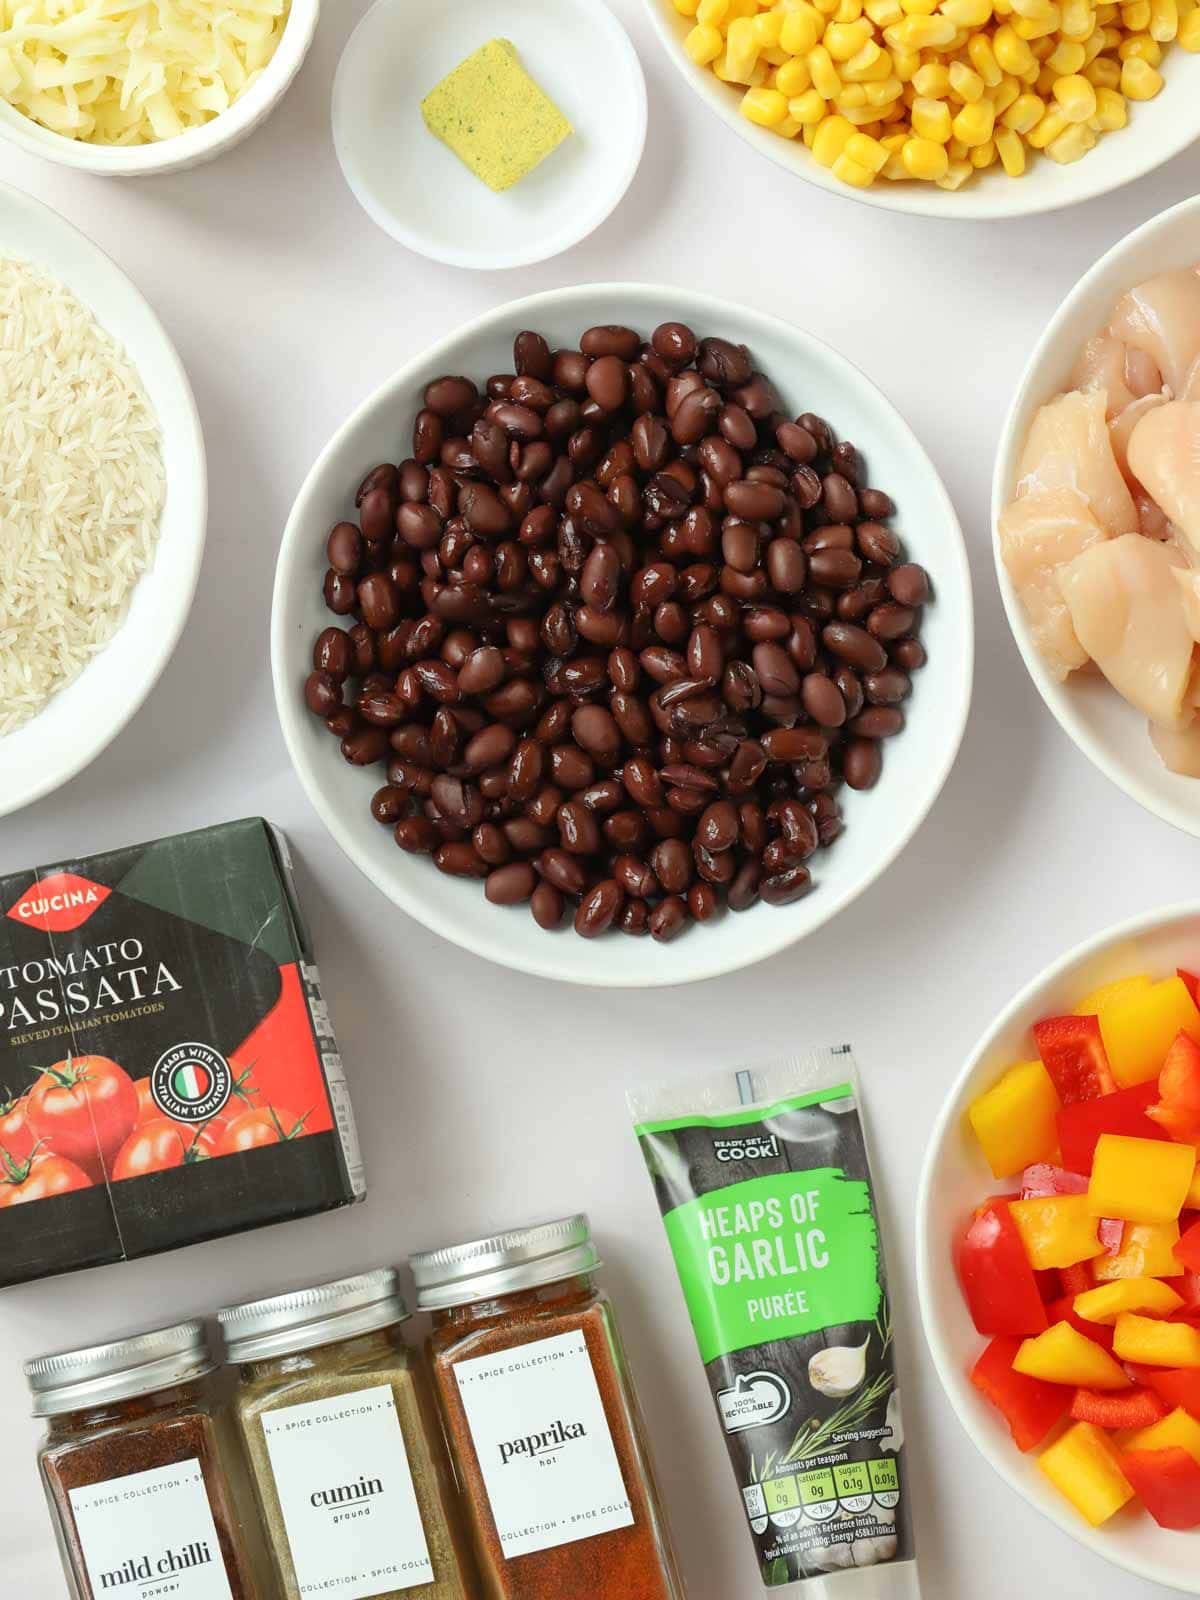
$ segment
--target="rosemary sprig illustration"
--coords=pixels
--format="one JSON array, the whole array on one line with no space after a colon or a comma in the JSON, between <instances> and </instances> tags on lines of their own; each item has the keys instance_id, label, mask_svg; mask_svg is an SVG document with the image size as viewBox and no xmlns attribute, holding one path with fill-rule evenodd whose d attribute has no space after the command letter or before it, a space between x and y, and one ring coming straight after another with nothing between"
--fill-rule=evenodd
<instances>
[{"instance_id":1,"label":"rosemary sprig illustration","mask_svg":"<svg viewBox=\"0 0 1200 1600\"><path fill-rule=\"evenodd\" d=\"M850 1398L830 1416L822 1421L812 1417L799 1429L789 1449L779 1462L782 1467L803 1463L822 1453L837 1434L855 1429L867 1420L871 1414L888 1396L893 1386L891 1373L884 1372Z\"/></svg>"}]
</instances>

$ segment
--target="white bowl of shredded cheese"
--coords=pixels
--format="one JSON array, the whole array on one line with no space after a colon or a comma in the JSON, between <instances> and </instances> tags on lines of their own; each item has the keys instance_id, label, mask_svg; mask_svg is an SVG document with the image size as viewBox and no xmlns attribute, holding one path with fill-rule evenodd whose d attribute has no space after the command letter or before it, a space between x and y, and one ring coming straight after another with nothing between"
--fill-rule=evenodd
<instances>
[{"instance_id":1,"label":"white bowl of shredded cheese","mask_svg":"<svg viewBox=\"0 0 1200 1600\"><path fill-rule=\"evenodd\" d=\"M86 1L0 0L0 134L28 152L63 165L107 176L138 176L178 171L207 162L237 144L266 120L298 73L313 40L319 13L319 0L152 0L118 10Z\"/></svg>"},{"instance_id":2,"label":"white bowl of shredded cheese","mask_svg":"<svg viewBox=\"0 0 1200 1600\"><path fill-rule=\"evenodd\" d=\"M207 521L207 482L201 426L185 371L164 329L134 286L106 255L58 215L19 190L0 187L0 816L29 805L76 775L109 744L141 706L170 658L187 619L199 574Z\"/></svg>"}]
</instances>

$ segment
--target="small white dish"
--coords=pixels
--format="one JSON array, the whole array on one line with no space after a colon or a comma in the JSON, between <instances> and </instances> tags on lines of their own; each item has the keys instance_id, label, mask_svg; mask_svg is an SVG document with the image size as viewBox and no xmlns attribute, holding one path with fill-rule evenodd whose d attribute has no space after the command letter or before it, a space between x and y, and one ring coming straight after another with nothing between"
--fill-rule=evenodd
<instances>
[{"instance_id":1,"label":"small white dish","mask_svg":"<svg viewBox=\"0 0 1200 1600\"><path fill-rule=\"evenodd\" d=\"M115 635L70 684L55 694L36 716L0 740L0 816L12 812L48 794L81 771L111 742L141 706L172 654L189 612L199 573L206 532L207 484L203 436L190 385L177 353L153 311L114 262L58 214L17 189L0 184L0 254L26 260L66 284L121 346L139 372L158 419L166 481L166 495L153 564L136 584L127 615Z\"/></svg>"},{"instance_id":2,"label":"small white dish","mask_svg":"<svg viewBox=\"0 0 1200 1600\"><path fill-rule=\"evenodd\" d=\"M1159 272L1200 263L1200 198L1192 198L1158 215L1116 244L1089 270L1061 304L1033 351L1003 426L994 471L992 493L993 552L1002 598L1014 638L1039 693L1069 738L1094 765L1144 809L1192 835L1200 837L1200 781L1172 773L1163 766L1150 741L1146 720L1096 672L1078 672L1059 683L1046 667L1033 641L1026 615L1000 555L998 517L1015 496L1017 465L1035 411L1067 386L1071 369L1086 340L1105 326L1119 297L1136 283Z\"/></svg>"},{"instance_id":3,"label":"small white dish","mask_svg":"<svg viewBox=\"0 0 1200 1600\"><path fill-rule=\"evenodd\" d=\"M949 498L931 462L899 413L856 367L810 334L773 317L692 291L642 284L599 284L550 291L492 310L416 356L354 411L321 453L300 490L286 526L276 571L271 624L272 667L277 707L291 759L312 804L343 851L379 890L435 933L498 964L549 978L586 985L634 988L681 984L738 970L777 953L822 926L872 884L899 855L939 795L957 753L969 710L973 661L972 594L962 535ZM353 512L353 491L369 469L404 452L425 384L445 372L484 376L511 366L513 335L525 328L541 331L554 346L574 347L588 326L617 322L646 332L670 318L748 345L793 415L811 407L863 449L872 482L892 495L898 507L896 526L911 557L929 570L936 590L921 627L930 660L917 678L903 735L889 743L882 780L872 792L840 794L847 825L844 835L812 861L815 889L806 898L784 907L756 905L744 914L726 914L666 945L617 935L585 941L568 928L549 934L535 925L527 906L500 908L487 903L480 884L440 875L429 858L405 854L370 814L369 801L383 774L348 765L324 725L307 710L302 692L317 634L334 621L321 599L329 527Z\"/></svg>"},{"instance_id":4,"label":"small white dish","mask_svg":"<svg viewBox=\"0 0 1200 1600\"><path fill-rule=\"evenodd\" d=\"M204 125L155 143L124 147L103 146L67 138L39 125L0 97L0 135L27 152L59 164L104 176L129 177L166 174L202 165L237 145L265 121L297 76L311 45L319 16L320 0L291 0L290 14L277 50L256 83L226 111Z\"/></svg>"},{"instance_id":5,"label":"small white dish","mask_svg":"<svg viewBox=\"0 0 1200 1600\"><path fill-rule=\"evenodd\" d=\"M599 0L376 0L348 41L335 76L332 100L333 138L345 179L361 205L379 226L413 251L450 265L479 269L512 268L547 259L578 243L607 218L627 190L640 160L646 137L646 89L640 63L625 30ZM420 102L451 70L490 39L511 39L526 71L567 117L574 130L537 168L504 193L494 193L424 126Z\"/></svg>"},{"instance_id":6,"label":"small white dish","mask_svg":"<svg viewBox=\"0 0 1200 1600\"><path fill-rule=\"evenodd\" d=\"M1043 213L1065 208L1114 190L1149 173L1191 145L1200 135L1197 95L1200 90L1200 56L1171 45L1164 61L1165 87L1155 101L1130 105L1130 124L1124 129L1106 136L1080 161L1064 166L1040 155L1021 178L1010 179L997 165L973 178L959 191L945 191L931 183L878 181L865 191L843 183L813 159L803 140L787 140L748 121L739 111L742 89L720 81L707 66L699 66L687 56L682 45L696 18L681 15L672 0L644 0L651 19L668 55L696 95L739 137L793 175L837 195L886 210L947 219L990 220Z\"/></svg>"},{"instance_id":7,"label":"small white dish","mask_svg":"<svg viewBox=\"0 0 1200 1600\"><path fill-rule=\"evenodd\" d=\"M1195 1534L1163 1531L1148 1517L1117 1516L1109 1525L1091 1529L1037 1468L1037 1452L1020 1453L1002 1417L970 1383L969 1372L989 1341L975 1330L961 1293L952 1262L953 1234L987 1196L1006 1192L1006 1186L994 1180L966 1119L968 1105L1014 1062L1035 1055L1030 1029L1041 1018L1071 1011L1085 994L1108 982L1140 972L1167 978L1180 966L1193 970L1200 958L1200 904L1188 903L1144 915L1111 929L1077 947L1036 977L991 1024L959 1075L932 1130L917 1201L916 1252L922 1325L941 1383L961 1424L987 1461L1014 1490L1076 1542L1135 1576L1191 1595L1200 1594L1200 1572Z\"/></svg>"}]
</instances>

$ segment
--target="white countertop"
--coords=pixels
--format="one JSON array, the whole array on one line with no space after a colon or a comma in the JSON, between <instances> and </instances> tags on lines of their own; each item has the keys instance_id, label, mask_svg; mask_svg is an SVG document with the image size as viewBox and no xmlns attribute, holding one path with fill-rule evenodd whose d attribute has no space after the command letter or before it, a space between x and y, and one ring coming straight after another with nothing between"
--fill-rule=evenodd
<instances>
[{"instance_id":1,"label":"white countertop","mask_svg":"<svg viewBox=\"0 0 1200 1600\"><path fill-rule=\"evenodd\" d=\"M941 1396L917 1327L910 1237L918 1170L935 1108L975 1038L1014 990L1065 949L1111 922L1193 893L1194 845L1138 810L1077 755L1038 700L1008 635L992 572L986 511L993 449L1005 407L1033 338L1076 277L1123 232L1194 192L1195 158L1188 155L1131 189L1056 217L1004 224L938 224L876 211L790 180L707 115L662 53L638 0L612 0L641 52L651 94L647 156L625 202L588 242L537 268L487 275L435 266L397 246L366 218L341 180L328 133L329 88L339 51L367 0L330 0L304 74L267 126L219 162L179 176L119 183L70 173L0 148L0 176L56 206L118 260L159 312L191 375L207 438L211 489L209 544L191 625L141 715L90 769L51 798L0 823L0 871L260 812L288 830L358 1113L372 1190L364 1207L167 1256L6 1291L0 1298L0 1427L6 1464L0 1555L4 1595L40 1600L64 1589L32 1461L39 1430L29 1419L18 1359L468 1236L585 1207L591 1214L631 1350L691 1600L746 1600L762 1591L648 1181L625 1117L623 1088L638 1079L718 1066L809 1041L853 1040L867 1084L898 1310L909 1464L926 1600L1011 1600L1020 1593L1150 1600L1167 1592L1132 1580L1081 1551L1006 1489L974 1450ZM611 996L510 975L440 942L394 909L345 862L302 796L277 729L268 673L268 611L276 545L295 489L335 426L409 354L482 310L535 289L638 277L749 301L810 328L863 367L905 412L944 475L965 527L977 589L979 645L974 715L957 768L930 819L886 878L812 941L744 974L685 990Z\"/></svg>"}]
</instances>

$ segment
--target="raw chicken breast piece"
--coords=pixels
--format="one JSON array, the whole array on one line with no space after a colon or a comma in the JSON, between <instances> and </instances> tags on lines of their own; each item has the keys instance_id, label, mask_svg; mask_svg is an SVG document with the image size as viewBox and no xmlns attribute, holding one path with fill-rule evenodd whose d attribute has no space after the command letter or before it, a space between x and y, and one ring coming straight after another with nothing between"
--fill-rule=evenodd
<instances>
[{"instance_id":1,"label":"raw chicken breast piece","mask_svg":"<svg viewBox=\"0 0 1200 1600\"><path fill-rule=\"evenodd\" d=\"M1200 552L1200 402L1174 401L1150 410L1138 420L1129 437L1127 455L1130 470L1171 522L1185 534L1192 545Z\"/></svg>"},{"instance_id":2,"label":"raw chicken breast piece","mask_svg":"<svg viewBox=\"0 0 1200 1600\"><path fill-rule=\"evenodd\" d=\"M1017 498L1041 491L1067 487L1084 494L1096 519L1111 536L1136 530L1138 521L1133 501L1115 458L1106 423L1105 391L1067 392L1040 408L1033 419L1018 466Z\"/></svg>"},{"instance_id":3,"label":"raw chicken breast piece","mask_svg":"<svg viewBox=\"0 0 1200 1600\"><path fill-rule=\"evenodd\" d=\"M1164 728L1152 722L1149 725L1150 738L1154 748L1169 771L1193 778L1200 778L1200 720L1194 719L1187 727L1181 730Z\"/></svg>"},{"instance_id":4,"label":"raw chicken breast piece","mask_svg":"<svg viewBox=\"0 0 1200 1600\"><path fill-rule=\"evenodd\" d=\"M1028 617L1036 648L1053 675L1061 681L1089 659L1075 634L1065 600L1057 582L1058 569L1107 536L1089 508L1087 500L1076 489L1065 487L1029 494L1009 505L998 520L1002 557Z\"/></svg>"},{"instance_id":5,"label":"raw chicken breast piece","mask_svg":"<svg viewBox=\"0 0 1200 1600\"><path fill-rule=\"evenodd\" d=\"M1173 396L1181 393L1190 369L1200 352L1200 276L1192 268L1182 268L1162 273L1133 288L1118 301L1109 329L1112 336L1135 349L1145 352L1154 362Z\"/></svg>"},{"instance_id":6,"label":"raw chicken breast piece","mask_svg":"<svg viewBox=\"0 0 1200 1600\"><path fill-rule=\"evenodd\" d=\"M1128 456L1128 444L1134 428L1149 411L1170 404L1165 395L1160 393L1145 396L1134 400L1108 422L1110 439L1116 463L1127 481L1136 491L1139 481L1129 465Z\"/></svg>"},{"instance_id":7,"label":"raw chicken breast piece","mask_svg":"<svg viewBox=\"0 0 1200 1600\"><path fill-rule=\"evenodd\" d=\"M1194 641L1185 618L1182 592L1172 573L1174 564L1169 548L1133 533L1091 546L1057 573L1077 638L1114 688L1153 722L1169 727L1178 727L1191 676Z\"/></svg>"},{"instance_id":8,"label":"raw chicken breast piece","mask_svg":"<svg viewBox=\"0 0 1200 1600\"><path fill-rule=\"evenodd\" d=\"M1106 413L1112 419L1137 398L1126 382L1126 346L1107 332L1088 339L1072 371L1069 383L1070 389L1086 392L1103 391L1106 396Z\"/></svg>"}]
</instances>

